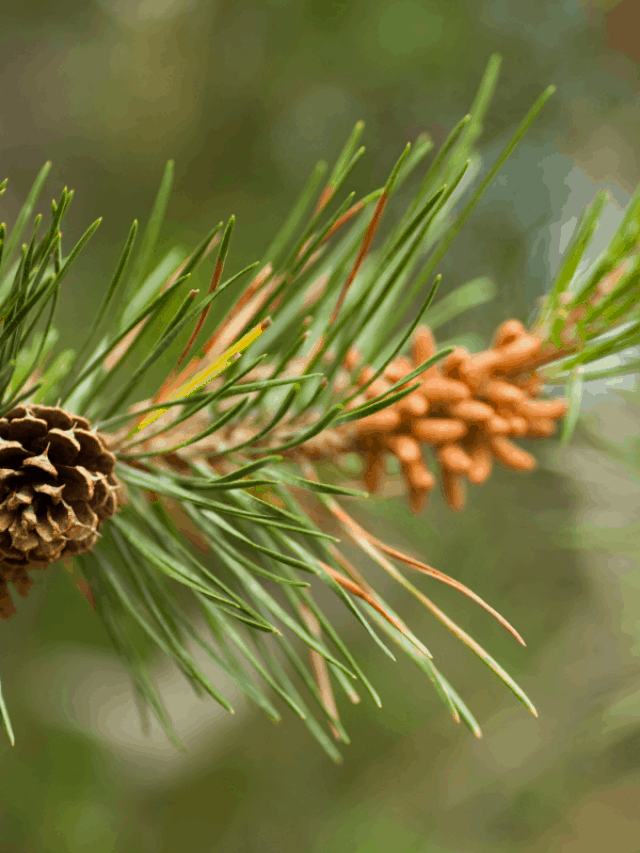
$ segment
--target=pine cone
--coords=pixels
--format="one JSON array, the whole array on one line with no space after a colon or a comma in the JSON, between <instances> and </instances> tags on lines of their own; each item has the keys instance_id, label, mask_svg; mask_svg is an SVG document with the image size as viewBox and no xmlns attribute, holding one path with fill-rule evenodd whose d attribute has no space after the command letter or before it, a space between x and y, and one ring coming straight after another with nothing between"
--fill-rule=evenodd
<instances>
[{"instance_id":1,"label":"pine cone","mask_svg":"<svg viewBox=\"0 0 640 853\"><path fill-rule=\"evenodd\" d=\"M7 620L15 611L7 585L11 580L21 596L26 596L32 583L26 572L31 569L44 568L62 557L86 553L98 541L101 524L118 509L120 484L114 474L115 456L109 450L105 438L91 429L87 420L56 407L28 404L17 406L0 420L0 617Z\"/></svg>"}]
</instances>

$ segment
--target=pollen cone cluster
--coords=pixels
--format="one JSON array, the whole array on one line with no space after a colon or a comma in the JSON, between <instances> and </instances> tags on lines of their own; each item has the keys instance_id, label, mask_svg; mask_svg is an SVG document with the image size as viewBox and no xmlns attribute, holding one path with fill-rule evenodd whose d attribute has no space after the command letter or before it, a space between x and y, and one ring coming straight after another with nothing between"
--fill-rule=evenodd
<instances>
[{"instance_id":1,"label":"pollen cone cluster","mask_svg":"<svg viewBox=\"0 0 640 853\"><path fill-rule=\"evenodd\" d=\"M97 543L101 524L117 510L119 484L114 474L115 457L109 450L103 437L92 429L87 420L58 408L31 404L17 406L0 420L0 617L7 620L15 611L7 584L12 581L21 596L26 596L32 582L27 573L30 569L43 568L63 557L86 553Z\"/></svg>"},{"instance_id":2,"label":"pollen cone cluster","mask_svg":"<svg viewBox=\"0 0 640 853\"><path fill-rule=\"evenodd\" d=\"M423 457L423 445L430 444L433 448L443 492L448 505L455 510L463 509L465 497L464 479L474 484L482 483L490 476L494 461L517 471L531 471L536 465L536 459L510 441L512 437L546 437L555 433L557 420L567 412L564 400L537 400L543 385L534 373L542 343L540 339L528 333L518 320L508 320L498 328L490 349L474 355L459 346L440 364L432 366L419 377L420 387L398 402L357 422L356 444L366 461L365 484L370 492L379 488L385 454L392 454L399 460L414 512L420 509L436 482ZM401 358L391 363L383 375L365 389L364 396L368 399L378 396L435 353L436 345L430 330L423 325L417 329L413 341L413 360ZM366 366L357 377L358 385L364 385L374 374L372 368ZM351 350L344 365L351 370L357 362L358 354Z\"/></svg>"}]
</instances>

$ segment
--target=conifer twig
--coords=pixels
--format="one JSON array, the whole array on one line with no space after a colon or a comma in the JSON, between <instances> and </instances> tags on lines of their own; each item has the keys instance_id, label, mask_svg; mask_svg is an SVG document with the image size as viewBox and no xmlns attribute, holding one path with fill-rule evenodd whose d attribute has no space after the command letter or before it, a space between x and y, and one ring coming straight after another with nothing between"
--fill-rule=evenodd
<instances>
[{"instance_id":1,"label":"conifer twig","mask_svg":"<svg viewBox=\"0 0 640 853\"><path fill-rule=\"evenodd\" d=\"M342 760L334 741L350 742L338 712L335 684L356 704L356 678L379 707L381 700L361 663L312 594L322 584L345 607L376 650L395 661L392 648L410 658L431 683L450 715L480 737L480 727L423 642L375 589L366 567L370 559L468 646L535 715L534 705L498 663L399 570L397 563L458 590L489 612L523 645L519 633L478 595L454 578L367 532L342 505L369 497L356 483L340 481L350 453L364 459L363 485L372 492L385 474L386 457L396 457L414 511L420 511L437 479L421 452L428 445L449 507L464 508L464 479L477 486L490 476L494 461L521 473L535 468L536 460L511 439L551 436L561 418L565 442L579 423L581 394L605 355L619 356L640 343L640 190L634 195L616 233L593 265L583 262L607 202L604 193L585 211L532 328L506 318L488 348L475 353L450 342L438 351L431 330L494 297L497 287L483 276L437 299L437 267L492 181L554 91L544 91L466 201L469 167L499 71L499 58L492 56L468 116L460 121L424 169L433 142L424 134L405 148L384 186L355 201L345 182L364 155L359 121L332 169L321 160L261 261L234 272L233 217L214 226L188 254L175 246L157 266L154 260L175 170L169 160L139 246L133 243L138 223L131 228L102 301L77 352L66 348L53 358L60 287L101 221L92 223L66 255L62 237L72 193L65 188L51 206L50 220L33 213L50 164L41 170L13 227L0 226L0 477L0 618L15 619L14 592L26 596L39 571L63 561L78 571L75 580L131 672L138 696L178 743L147 667L157 653L174 662L199 695L209 695L230 713L233 707L193 657L194 642L234 685L276 721L280 700L296 713L332 760ZM403 184L410 199L394 224L383 217L390 197ZM367 559L356 567L337 546L336 527L345 532ZM545 380L567 385L567 401L541 398ZM9 706L0 689L0 719L13 743ZM212 272L204 278L201 264L219 246ZM637 359L604 372L638 372ZM309 695L329 734L307 705ZM154 369L161 363L171 366L159 378Z\"/></svg>"}]
</instances>

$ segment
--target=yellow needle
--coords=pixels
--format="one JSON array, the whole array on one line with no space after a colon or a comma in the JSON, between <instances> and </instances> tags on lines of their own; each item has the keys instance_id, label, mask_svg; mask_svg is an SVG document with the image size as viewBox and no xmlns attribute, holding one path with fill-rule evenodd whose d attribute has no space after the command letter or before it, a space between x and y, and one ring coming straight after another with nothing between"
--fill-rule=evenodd
<instances>
[{"instance_id":1,"label":"yellow needle","mask_svg":"<svg viewBox=\"0 0 640 853\"><path fill-rule=\"evenodd\" d=\"M241 352L260 336L265 329L271 324L266 319L252 329L225 351L208 366L196 374L170 397L169 400L177 399L190 394L199 387L209 382L229 365L229 360L236 354ZM128 434L128 439L137 431L151 424L164 413L167 409L160 409L150 414Z\"/></svg>"}]
</instances>

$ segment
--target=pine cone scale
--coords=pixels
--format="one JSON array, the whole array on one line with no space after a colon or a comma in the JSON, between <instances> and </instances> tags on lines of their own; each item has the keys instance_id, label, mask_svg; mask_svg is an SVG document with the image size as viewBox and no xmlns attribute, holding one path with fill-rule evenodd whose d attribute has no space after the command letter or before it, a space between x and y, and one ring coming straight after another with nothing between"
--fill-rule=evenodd
<instances>
[{"instance_id":1,"label":"pine cone scale","mask_svg":"<svg viewBox=\"0 0 640 853\"><path fill-rule=\"evenodd\" d=\"M53 428L47 433L47 438L56 458L62 463L67 464L71 464L81 450L81 444L75 437L72 430L62 430L58 428Z\"/></svg>"},{"instance_id":2,"label":"pine cone scale","mask_svg":"<svg viewBox=\"0 0 640 853\"><path fill-rule=\"evenodd\" d=\"M10 422L7 430L10 441L15 439L27 440L36 439L47 434L47 423L41 419L30 416L22 417Z\"/></svg>"},{"instance_id":3,"label":"pine cone scale","mask_svg":"<svg viewBox=\"0 0 640 853\"><path fill-rule=\"evenodd\" d=\"M80 501L88 501L93 497L94 491L93 481L90 474L85 468L79 465L77 466L57 465L59 475L65 482L63 497L68 503L72 503Z\"/></svg>"},{"instance_id":4,"label":"pine cone scale","mask_svg":"<svg viewBox=\"0 0 640 853\"><path fill-rule=\"evenodd\" d=\"M24 458L29 455L29 454L19 442L0 438L0 465L13 462L17 458L21 457Z\"/></svg>"},{"instance_id":5,"label":"pine cone scale","mask_svg":"<svg viewBox=\"0 0 640 853\"><path fill-rule=\"evenodd\" d=\"M48 458L48 445L44 452L38 456L30 457L23 460L22 467L36 467L41 471L54 477L58 472L55 467Z\"/></svg>"},{"instance_id":6,"label":"pine cone scale","mask_svg":"<svg viewBox=\"0 0 640 853\"><path fill-rule=\"evenodd\" d=\"M65 486L54 486L49 483L41 483L39 484L34 484L33 487L37 492L45 494L49 496L56 506L62 499L62 491Z\"/></svg>"}]
</instances>

